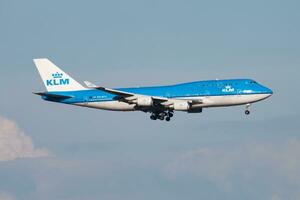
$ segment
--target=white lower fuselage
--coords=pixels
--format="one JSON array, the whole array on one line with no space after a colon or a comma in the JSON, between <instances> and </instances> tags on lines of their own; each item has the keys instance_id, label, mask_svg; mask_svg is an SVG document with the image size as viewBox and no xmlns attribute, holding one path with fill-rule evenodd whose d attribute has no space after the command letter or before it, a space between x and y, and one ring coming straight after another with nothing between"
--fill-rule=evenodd
<instances>
[{"instance_id":1,"label":"white lower fuselage","mask_svg":"<svg viewBox=\"0 0 300 200\"><path fill-rule=\"evenodd\" d=\"M203 108L212 107L222 107L231 106L244 105L254 103L265 99L271 96L271 94L248 94L246 95L233 95L211 96L190 97L182 98L174 98L170 99L170 102L174 102L192 100L198 100L202 102L200 103L192 106L195 107ZM82 106L87 107L106 110L117 111L133 111L137 110L135 105L120 101L103 101L99 102L95 102L75 103L74 105Z\"/></svg>"}]
</instances>

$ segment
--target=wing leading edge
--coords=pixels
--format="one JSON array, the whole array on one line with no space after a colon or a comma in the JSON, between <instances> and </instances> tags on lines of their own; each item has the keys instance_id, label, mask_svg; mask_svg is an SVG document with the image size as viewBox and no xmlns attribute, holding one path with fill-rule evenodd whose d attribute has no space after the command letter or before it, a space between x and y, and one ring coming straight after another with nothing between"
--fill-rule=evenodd
<instances>
[{"instance_id":1,"label":"wing leading edge","mask_svg":"<svg viewBox=\"0 0 300 200\"><path fill-rule=\"evenodd\" d=\"M155 96L142 95L128 92L113 89L97 86L94 84L87 81L84 81L84 82L87 86L87 87L99 90L112 94L116 95L122 99L124 99L130 101L131 101L138 98L139 97L150 97L155 101L159 102L160 103L165 102L169 100L168 98L159 97Z\"/></svg>"}]
</instances>

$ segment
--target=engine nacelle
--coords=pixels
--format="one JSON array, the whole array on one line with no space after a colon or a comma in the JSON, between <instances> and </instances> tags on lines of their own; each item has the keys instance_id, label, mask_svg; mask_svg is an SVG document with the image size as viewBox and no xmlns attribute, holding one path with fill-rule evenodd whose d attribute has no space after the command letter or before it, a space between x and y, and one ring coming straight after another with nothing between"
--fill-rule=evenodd
<instances>
[{"instance_id":1,"label":"engine nacelle","mask_svg":"<svg viewBox=\"0 0 300 200\"><path fill-rule=\"evenodd\" d=\"M188 111L190 108L190 106L188 102L176 102L173 104L174 110L181 111Z\"/></svg>"},{"instance_id":2,"label":"engine nacelle","mask_svg":"<svg viewBox=\"0 0 300 200\"><path fill-rule=\"evenodd\" d=\"M140 106L145 107L149 107L153 105L153 99L150 97L138 97L137 100L137 105Z\"/></svg>"},{"instance_id":3,"label":"engine nacelle","mask_svg":"<svg viewBox=\"0 0 300 200\"><path fill-rule=\"evenodd\" d=\"M203 111L202 107L194 107L192 106L188 111L188 113L202 113L202 109Z\"/></svg>"}]
</instances>

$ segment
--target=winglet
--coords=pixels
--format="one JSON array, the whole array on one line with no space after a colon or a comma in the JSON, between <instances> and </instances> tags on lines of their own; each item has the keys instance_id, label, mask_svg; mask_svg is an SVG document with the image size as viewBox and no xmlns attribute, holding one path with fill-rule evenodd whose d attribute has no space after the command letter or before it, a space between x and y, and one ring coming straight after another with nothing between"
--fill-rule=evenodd
<instances>
[{"instance_id":1,"label":"winglet","mask_svg":"<svg viewBox=\"0 0 300 200\"><path fill-rule=\"evenodd\" d=\"M94 84L88 81L84 81L85 85L89 88L95 88L98 87Z\"/></svg>"}]
</instances>

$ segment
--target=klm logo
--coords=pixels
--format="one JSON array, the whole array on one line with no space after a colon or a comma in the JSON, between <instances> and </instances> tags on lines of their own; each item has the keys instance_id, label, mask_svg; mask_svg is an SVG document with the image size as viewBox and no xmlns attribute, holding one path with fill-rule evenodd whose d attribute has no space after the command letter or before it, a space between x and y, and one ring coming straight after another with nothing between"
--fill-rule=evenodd
<instances>
[{"instance_id":1,"label":"klm logo","mask_svg":"<svg viewBox=\"0 0 300 200\"><path fill-rule=\"evenodd\" d=\"M224 86L226 87L222 89L222 92L229 93L230 92L234 92L235 90L236 89L232 88L232 86L228 85L229 86Z\"/></svg>"},{"instance_id":2,"label":"klm logo","mask_svg":"<svg viewBox=\"0 0 300 200\"><path fill-rule=\"evenodd\" d=\"M52 75L52 79L50 79L46 80L46 85L49 86L67 85L69 85L70 80L68 79L64 79L63 77L63 73L59 73L57 72L53 74Z\"/></svg>"}]
</instances>

